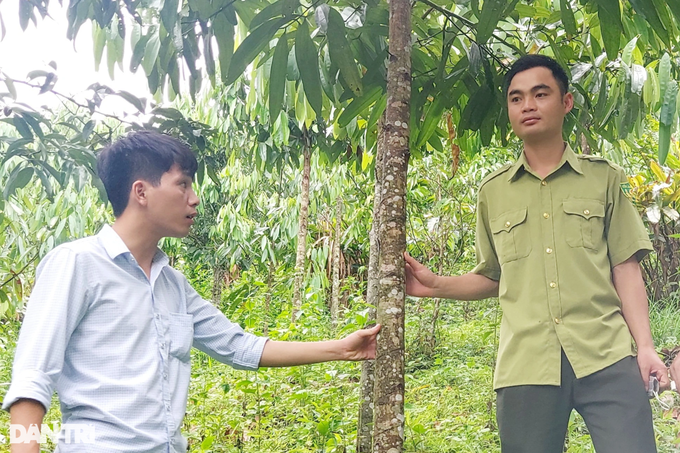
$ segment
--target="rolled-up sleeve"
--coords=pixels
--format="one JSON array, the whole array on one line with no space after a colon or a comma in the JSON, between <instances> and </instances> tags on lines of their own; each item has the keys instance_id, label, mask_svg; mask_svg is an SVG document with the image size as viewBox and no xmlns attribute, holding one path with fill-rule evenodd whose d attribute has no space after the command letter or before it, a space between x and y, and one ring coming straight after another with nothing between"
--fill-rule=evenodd
<instances>
[{"instance_id":1,"label":"rolled-up sleeve","mask_svg":"<svg viewBox=\"0 0 680 453\"><path fill-rule=\"evenodd\" d=\"M193 346L219 361L227 364L236 369L251 370L257 370L267 338L257 336L246 332L238 325L228 320L224 314L211 304L200 297L186 280L187 313L192 315L194 320L194 333Z\"/></svg>"},{"instance_id":2,"label":"rolled-up sleeve","mask_svg":"<svg viewBox=\"0 0 680 453\"><path fill-rule=\"evenodd\" d=\"M607 225L606 237L611 268L634 256L640 262L653 248L647 231L640 216L630 200L625 195L621 185L629 182L622 168L612 172L610 179L609 188L610 199L607 208L606 227Z\"/></svg>"},{"instance_id":3,"label":"rolled-up sleeve","mask_svg":"<svg viewBox=\"0 0 680 453\"><path fill-rule=\"evenodd\" d=\"M78 271L77 256L73 251L63 247L59 247L48 254L38 266L35 284L28 302L15 353L11 384L2 404L2 409L7 410L19 399L30 399L39 401L48 411L56 384L62 372L66 348L73 332L87 310L87 289L82 270Z\"/></svg>"},{"instance_id":4,"label":"rolled-up sleeve","mask_svg":"<svg viewBox=\"0 0 680 453\"><path fill-rule=\"evenodd\" d=\"M485 200L486 194L483 187L479 189L477 207L476 236L475 244L477 265L472 271L472 273L479 274L496 281L500 280L501 270L499 262L496 254L492 235L489 224L488 211L488 207Z\"/></svg>"}]
</instances>

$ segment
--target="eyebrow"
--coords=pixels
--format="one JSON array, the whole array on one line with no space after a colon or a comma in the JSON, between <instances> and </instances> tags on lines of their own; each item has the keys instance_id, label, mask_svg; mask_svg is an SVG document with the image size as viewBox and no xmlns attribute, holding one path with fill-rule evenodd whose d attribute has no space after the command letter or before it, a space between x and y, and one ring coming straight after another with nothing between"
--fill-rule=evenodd
<instances>
[{"instance_id":1,"label":"eyebrow","mask_svg":"<svg viewBox=\"0 0 680 453\"><path fill-rule=\"evenodd\" d=\"M530 92L534 93L538 91L544 89L551 90L553 89L549 86L545 84L540 84L531 88ZM520 90L518 89L514 89L516 90L513 90L508 93L508 97L519 94L520 94L524 93Z\"/></svg>"}]
</instances>

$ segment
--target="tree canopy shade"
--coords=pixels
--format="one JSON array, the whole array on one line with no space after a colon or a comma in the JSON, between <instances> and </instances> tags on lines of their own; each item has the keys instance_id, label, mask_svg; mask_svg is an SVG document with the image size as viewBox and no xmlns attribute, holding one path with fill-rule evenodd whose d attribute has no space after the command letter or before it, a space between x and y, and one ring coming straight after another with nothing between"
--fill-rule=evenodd
<instances>
[{"instance_id":1,"label":"tree canopy shade","mask_svg":"<svg viewBox=\"0 0 680 453\"><path fill-rule=\"evenodd\" d=\"M551 55L570 70L577 103L564 132L587 153L593 147L620 154L633 146L628 134L639 132L648 114L654 114L660 122L659 162L664 162L678 119L677 85L680 8L679 2L600 0L485 0L443 1L417 0L413 9L413 75L410 148L415 155L433 148L441 150L448 134L441 126L442 113L451 111L460 146L473 150L496 139L505 144L510 135L502 87L503 73L510 62L521 54L538 52ZM185 68L192 96L200 89L205 79L230 85L243 76L256 93L249 96L253 112L272 128L282 128L281 111L286 111L309 128L315 122L333 126L335 138L348 138L354 148L373 149L376 142L376 125L385 105L385 69L388 16L387 2L377 0L332 2L288 0L144 0L119 2L111 0L70 0L67 36L73 40L86 20L93 21L96 65L102 60L105 48L109 67L124 63L133 71L145 70L151 93L168 92L172 97L180 91L180 74ZM29 0L21 2L20 21L24 28L46 13L48 0ZM317 146L333 161L343 150L321 136ZM125 56L125 40L130 43L131 55Z\"/></svg>"}]
</instances>

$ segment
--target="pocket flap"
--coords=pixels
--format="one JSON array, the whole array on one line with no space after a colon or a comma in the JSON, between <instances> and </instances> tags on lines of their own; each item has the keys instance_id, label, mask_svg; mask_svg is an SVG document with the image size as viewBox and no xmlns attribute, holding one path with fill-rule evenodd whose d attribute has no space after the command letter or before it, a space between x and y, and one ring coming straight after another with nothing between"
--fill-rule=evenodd
<instances>
[{"instance_id":1,"label":"pocket flap","mask_svg":"<svg viewBox=\"0 0 680 453\"><path fill-rule=\"evenodd\" d=\"M502 231L509 232L513 228L518 225L522 223L526 220L527 216L527 208L522 208L522 209L514 211L505 212L495 219L490 221L490 226L493 233L498 233Z\"/></svg>"},{"instance_id":2,"label":"pocket flap","mask_svg":"<svg viewBox=\"0 0 680 453\"><path fill-rule=\"evenodd\" d=\"M594 217L604 217L605 212L604 203L598 200L590 199L571 199L563 201L563 208L565 213L580 216L587 219Z\"/></svg>"}]
</instances>

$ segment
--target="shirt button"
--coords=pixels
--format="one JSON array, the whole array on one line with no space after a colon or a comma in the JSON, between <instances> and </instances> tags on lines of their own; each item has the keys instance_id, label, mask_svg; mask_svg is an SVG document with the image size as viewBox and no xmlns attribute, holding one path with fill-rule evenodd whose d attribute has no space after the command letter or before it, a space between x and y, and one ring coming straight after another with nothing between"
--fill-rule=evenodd
<instances>
[{"instance_id":1,"label":"shirt button","mask_svg":"<svg viewBox=\"0 0 680 453\"><path fill-rule=\"evenodd\" d=\"M505 224L506 229L508 226L509 228L511 224L508 220Z\"/></svg>"},{"instance_id":2,"label":"shirt button","mask_svg":"<svg viewBox=\"0 0 680 453\"><path fill-rule=\"evenodd\" d=\"M167 405L165 406L168 412L169 410L170 412L170 408L171 409L169 404L165 404Z\"/></svg>"},{"instance_id":3,"label":"shirt button","mask_svg":"<svg viewBox=\"0 0 680 453\"><path fill-rule=\"evenodd\" d=\"M544 186L548 185L547 184L547 183L544 179L542 182L541 180L541 185Z\"/></svg>"},{"instance_id":4,"label":"shirt button","mask_svg":"<svg viewBox=\"0 0 680 453\"><path fill-rule=\"evenodd\" d=\"M168 375L167 373L163 373L163 378L167 380L168 379Z\"/></svg>"},{"instance_id":5,"label":"shirt button","mask_svg":"<svg viewBox=\"0 0 680 453\"><path fill-rule=\"evenodd\" d=\"M582 212L586 215L589 215L590 213L591 212L587 209Z\"/></svg>"},{"instance_id":6,"label":"shirt button","mask_svg":"<svg viewBox=\"0 0 680 453\"><path fill-rule=\"evenodd\" d=\"M546 253L550 254L554 251L550 248L547 248L546 251Z\"/></svg>"},{"instance_id":7,"label":"shirt button","mask_svg":"<svg viewBox=\"0 0 680 453\"><path fill-rule=\"evenodd\" d=\"M157 314L155 315L156 319L160 319L161 317L161 315L159 314Z\"/></svg>"},{"instance_id":8,"label":"shirt button","mask_svg":"<svg viewBox=\"0 0 680 453\"><path fill-rule=\"evenodd\" d=\"M547 219L550 217L549 213L545 212L544 214L543 212L543 216L546 220Z\"/></svg>"},{"instance_id":9,"label":"shirt button","mask_svg":"<svg viewBox=\"0 0 680 453\"><path fill-rule=\"evenodd\" d=\"M161 350L162 349L164 349L166 345L165 343L160 343Z\"/></svg>"},{"instance_id":10,"label":"shirt button","mask_svg":"<svg viewBox=\"0 0 680 453\"><path fill-rule=\"evenodd\" d=\"M556 282L550 282L549 284L550 288L556 288L557 286Z\"/></svg>"},{"instance_id":11,"label":"shirt button","mask_svg":"<svg viewBox=\"0 0 680 453\"><path fill-rule=\"evenodd\" d=\"M560 322L560 319L558 318L554 318L554 322L557 324L561 323Z\"/></svg>"}]
</instances>

